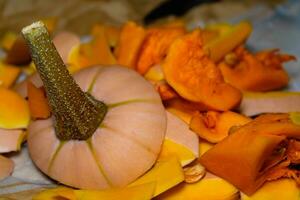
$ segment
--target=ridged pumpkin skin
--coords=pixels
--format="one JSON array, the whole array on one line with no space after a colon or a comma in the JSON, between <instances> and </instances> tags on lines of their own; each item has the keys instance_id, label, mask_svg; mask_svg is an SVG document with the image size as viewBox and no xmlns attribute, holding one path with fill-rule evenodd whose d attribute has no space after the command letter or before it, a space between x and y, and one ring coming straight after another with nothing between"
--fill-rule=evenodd
<instances>
[{"instance_id":1,"label":"ridged pumpkin skin","mask_svg":"<svg viewBox=\"0 0 300 200\"><path fill-rule=\"evenodd\" d=\"M46 174L52 178L64 184L78 188L93 189L100 189L124 186L135 180L146 172L155 162L160 151L164 137L166 126L166 116L165 111L159 96L150 84L134 71L123 67L113 66L106 67L96 66L81 71L74 75L76 81L83 91L87 91L97 99L105 103L108 107L108 111L100 126L92 136L87 140L78 140L60 141L56 136L53 124L53 119L39 120L32 122L29 127L28 145L31 158L40 169Z\"/></svg>"}]
</instances>

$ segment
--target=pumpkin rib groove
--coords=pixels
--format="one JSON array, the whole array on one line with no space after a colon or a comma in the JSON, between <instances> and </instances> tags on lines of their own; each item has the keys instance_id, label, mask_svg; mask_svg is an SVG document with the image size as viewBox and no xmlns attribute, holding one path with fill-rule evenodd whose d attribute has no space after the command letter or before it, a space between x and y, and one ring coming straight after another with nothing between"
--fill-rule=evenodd
<instances>
[{"instance_id":1,"label":"pumpkin rib groove","mask_svg":"<svg viewBox=\"0 0 300 200\"><path fill-rule=\"evenodd\" d=\"M97 158L96 151L94 149L93 145L91 141L91 138L89 138L89 139L85 141L95 161L100 173L101 173L104 178L105 179L107 184L111 187L113 187L113 183L110 181L108 177L104 171L104 170L99 161Z\"/></svg>"},{"instance_id":2,"label":"pumpkin rib groove","mask_svg":"<svg viewBox=\"0 0 300 200\"><path fill-rule=\"evenodd\" d=\"M49 163L47 171L50 175L50 172L52 168L54 162L58 154L66 142L64 141L59 141L59 143L51 157Z\"/></svg>"},{"instance_id":3,"label":"pumpkin rib groove","mask_svg":"<svg viewBox=\"0 0 300 200\"><path fill-rule=\"evenodd\" d=\"M151 148L147 147L148 146L144 144L137 140L132 137L131 137L123 132L123 131L118 130L111 127L105 126L107 127L102 127L103 129L107 129L115 133L117 133L117 135L121 136L129 140L134 142L144 149L145 150L150 153L154 155L156 155L156 154Z\"/></svg>"},{"instance_id":4,"label":"pumpkin rib groove","mask_svg":"<svg viewBox=\"0 0 300 200\"><path fill-rule=\"evenodd\" d=\"M91 94L91 93L98 78L100 74L101 71L101 67L99 70L98 68L93 78L92 79L92 80L88 86L87 93Z\"/></svg>"},{"instance_id":5,"label":"pumpkin rib groove","mask_svg":"<svg viewBox=\"0 0 300 200\"><path fill-rule=\"evenodd\" d=\"M132 100L128 100L114 103L110 104L107 104L108 108L109 109L121 106L126 105L133 103L153 103L157 104L155 103L160 103L160 101L158 101L155 99L130 99Z\"/></svg>"}]
</instances>

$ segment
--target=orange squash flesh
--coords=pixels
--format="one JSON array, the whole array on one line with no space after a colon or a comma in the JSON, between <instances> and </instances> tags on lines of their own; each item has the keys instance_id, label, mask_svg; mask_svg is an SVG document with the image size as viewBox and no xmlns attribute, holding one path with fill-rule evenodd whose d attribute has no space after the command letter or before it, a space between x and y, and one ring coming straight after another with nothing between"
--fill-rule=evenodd
<instances>
[{"instance_id":1,"label":"orange squash flesh","mask_svg":"<svg viewBox=\"0 0 300 200\"><path fill-rule=\"evenodd\" d=\"M283 88L288 84L289 78L287 73L282 66L282 63L292 60L296 60L294 56L278 54L278 50L272 50L259 52L255 54L252 54L245 49L245 48L241 46L235 50L233 55L236 60L234 63L226 63L226 61L220 63L219 66L226 81L238 88L243 90L252 91L256 91L260 92L273 90Z\"/></svg>"},{"instance_id":2,"label":"orange squash flesh","mask_svg":"<svg viewBox=\"0 0 300 200\"><path fill-rule=\"evenodd\" d=\"M115 47L118 42L120 35L120 29L117 27L109 25L99 24L95 24L97 25L94 25L91 31L91 35L95 36L100 32L101 32L103 28L109 44L111 47Z\"/></svg>"},{"instance_id":3,"label":"orange squash flesh","mask_svg":"<svg viewBox=\"0 0 300 200\"><path fill-rule=\"evenodd\" d=\"M29 81L27 84L28 100L29 107L31 116L33 119L47 119L49 116L50 118L50 110L47 99L45 95L45 90L44 92L43 88L37 88L33 83Z\"/></svg>"},{"instance_id":4,"label":"orange squash flesh","mask_svg":"<svg viewBox=\"0 0 300 200\"><path fill-rule=\"evenodd\" d=\"M76 67L82 68L99 64L105 65L109 65L116 64L116 60L111 51L104 30L104 28L103 28L97 32L98 33L93 36L92 40L87 43L84 43L73 47L69 55L68 59L68 63L71 65L78 66Z\"/></svg>"},{"instance_id":5,"label":"orange squash flesh","mask_svg":"<svg viewBox=\"0 0 300 200\"><path fill-rule=\"evenodd\" d=\"M158 93L159 93L162 100L164 101L173 99L179 96L178 95L167 83L166 83L162 81L163 82L160 82L154 83L155 88Z\"/></svg>"},{"instance_id":6,"label":"orange squash flesh","mask_svg":"<svg viewBox=\"0 0 300 200\"><path fill-rule=\"evenodd\" d=\"M12 86L15 82L21 72L21 69L15 66L7 64L1 61L0 62L0 86L2 86L8 88Z\"/></svg>"},{"instance_id":7,"label":"orange squash flesh","mask_svg":"<svg viewBox=\"0 0 300 200\"><path fill-rule=\"evenodd\" d=\"M115 55L117 59L118 64L131 68L135 68L138 56L138 54L145 36L145 32L144 28L138 25L133 22L127 22L122 28L120 34L119 42L118 43L115 50Z\"/></svg>"},{"instance_id":8,"label":"orange squash flesh","mask_svg":"<svg viewBox=\"0 0 300 200\"><path fill-rule=\"evenodd\" d=\"M205 45L205 49L210 53L210 57L213 61L217 62L221 60L223 57L245 41L249 36L252 30L252 29L251 25L247 22L241 22L238 24L228 28L228 31L224 31L224 33L220 33L220 37L217 37L213 40L207 44Z\"/></svg>"},{"instance_id":9,"label":"orange squash flesh","mask_svg":"<svg viewBox=\"0 0 300 200\"><path fill-rule=\"evenodd\" d=\"M166 55L169 48L175 39L185 34L186 30L184 28L180 27L165 27L163 28L153 28L149 29L145 37L145 39L142 45L140 53L137 64L137 70L140 74L144 75L152 66L159 63L163 60Z\"/></svg>"},{"instance_id":10,"label":"orange squash flesh","mask_svg":"<svg viewBox=\"0 0 300 200\"><path fill-rule=\"evenodd\" d=\"M218 143L229 135L230 128L243 125L251 121L251 119L247 117L234 112L228 111L222 113L214 111L208 111L208 112L204 114L196 113L192 118L190 124L190 128L195 132L203 139L207 140L209 142L214 143Z\"/></svg>"},{"instance_id":11,"label":"orange squash flesh","mask_svg":"<svg viewBox=\"0 0 300 200\"><path fill-rule=\"evenodd\" d=\"M27 128L28 125L30 120L30 115L27 101L24 99L18 94L12 90L2 87L0 87L0 128L7 129L23 129Z\"/></svg>"},{"instance_id":12,"label":"orange squash flesh","mask_svg":"<svg viewBox=\"0 0 300 200\"><path fill-rule=\"evenodd\" d=\"M247 195L253 194L256 190L262 186L265 181L272 180L288 176L285 174L280 172L284 161L284 156L279 155L278 153L285 139L290 138L299 138L300 134L300 126L292 123L287 114L279 114L275 115L269 114L258 118L236 130L229 136L209 150L200 158L200 162L211 172L229 181ZM286 170L288 166L284 165ZM288 162L292 163L293 159Z\"/></svg>"},{"instance_id":13,"label":"orange squash flesh","mask_svg":"<svg viewBox=\"0 0 300 200\"><path fill-rule=\"evenodd\" d=\"M193 102L201 103L214 110L220 110L222 111L229 110L235 107L240 103L242 96L240 91L232 86L224 82L221 72L210 58L206 54L202 48L201 33L198 29L191 33L187 34L173 42L170 48L164 63L163 64L163 69L166 81L172 86L177 93L184 98Z\"/></svg>"}]
</instances>

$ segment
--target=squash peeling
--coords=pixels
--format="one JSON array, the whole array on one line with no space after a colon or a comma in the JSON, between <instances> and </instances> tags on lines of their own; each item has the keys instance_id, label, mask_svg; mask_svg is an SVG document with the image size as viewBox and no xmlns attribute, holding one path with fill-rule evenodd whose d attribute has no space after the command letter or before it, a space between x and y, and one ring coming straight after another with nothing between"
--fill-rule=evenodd
<instances>
[{"instance_id":1,"label":"squash peeling","mask_svg":"<svg viewBox=\"0 0 300 200\"><path fill-rule=\"evenodd\" d=\"M13 161L1 155L0 156L0 181L4 179L10 175L13 171L14 165Z\"/></svg>"},{"instance_id":2,"label":"squash peeling","mask_svg":"<svg viewBox=\"0 0 300 200\"><path fill-rule=\"evenodd\" d=\"M109 44L104 31L104 28L102 28L101 31L99 30L88 43L82 43L73 47L70 52L67 61L68 59L67 63L79 67L79 69L82 68L99 64L106 65L111 65L116 63L116 60L111 51L110 48Z\"/></svg>"},{"instance_id":3,"label":"squash peeling","mask_svg":"<svg viewBox=\"0 0 300 200\"><path fill-rule=\"evenodd\" d=\"M2 61L0 61L0 86L2 86L8 88L12 86L15 82L19 76L20 72L21 74L21 69L13 65L11 65L7 64Z\"/></svg>"},{"instance_id":4,"label":"squash peeling","mask_svg":"<svg viewBox=\"0 0 300 200\"><path fill-rule=\"evenodd\" d=\"M120 33L120 37L115 50L114 52L117 59L117 63L124 66L134 69L136 68L136 65L140 49L145 36L145 32L144 28L138 25L133 22L127 22L122 28Z\"/></svg>"},{"instance_id":5,"label":"squash peeling","mask_svg":"<svg viewBox=\"0 0 300 200\"><path fill-rule=\"evenodd\" d=\"M24 140L26 133L21 129L10 130L6 129L1 129L0 127L0 153L6 153L14 151L18 151L21 149L21 145Z\"/></svg>"},{"instance_id":6,"label":"squash peeling","mask_svg":"<svg viewBox=\"0 0 300 200\"><path fill-rule=\"evenodd\" d=\"M161 99L164 101L173 99L179 96L178 95L178 94L174 91L172 87L171 87L164 81L160 81L155 83L154 82L154 86L156 90L160 95Z\"/></svg>"},{"instance_id":7,"label":"squash peeling","mask_svg":"<svg viewBox=\"0 0 300 200\"><path fill-rule=\"evenodd\" d=\"M195 132L203 139L207 140L209 142L213 143L217 143L219 142L229 135L230 129L231 128L235 126L240 126L245 124L251 121L251 119L247 117L240 114L229 111L224 112L222 113L214 111L209 111L205 113L196 113L192 118L190 124L190 128Z\"/></svg>"},{"instance_id":8,"label":"squash peeling","mask_svg":"<svg viewBox=\"0 0 300 200\"><path fill-rule=\"evenodd\" d=\"M148 30L141 48L140 53L137 64L137 70L140 74L144 75L150 68L156 64L159 64L165 57L170 46L175 40L177 38L184 35L186 31L184 28L176 27L166 27L162 28L152 28Z\"/></svg>"},{"instance_id":9,"label":"squash peeling","mask_svg":"<svg viewBox=\"0 0 300 200\"><path fill-rule=\"evenodd\" d=\"M243 21L233 26L227 25L226 24L217 26L210 28L213 30L218 30L220 34L219 33L219 37L217 37L205 45L204 49L209 52L209 55L212 60L216 62L220 61L225 55L229 53L233 50L240 45L244 43L249 36L252 31L252 25L247 22Z\"/></svg>"},{"instance_id":10,"label":"squash peeling","mask_svg":"<svg viewBox=\"0 0 300 200\"><path fill-rule=\"evenodd\" d=\"M288 75L284 68L283 69L282 63L297 59L293 56L284 54L279 54L279 50L267 50L259 52L255 54L251 53L242 46L239 46L233 53L225 57L225 61L221 62L219 66L226 81L236 87L242 90L262 92L267 91L273 90L280 89L287 86L289 79Z\"/></svg>"},{"instance_id":11,"label":"squash peeling","mask_svg":"<svg viewBox=\"0 0 300 200\"><path fill-rule=\"evenodd\" d=\"M91 34L93 36L97 36L98 33L102 31L102 29L104 29L105 35L107 38L108 42L111 47L115 47L117 44L119 40L120 36L120 29L117 27L111 25L101 24L96 24L92 27Z\"/></svg>"},{"instance_id":12,"label":"squash peeling","mask_svg":"<svg viewBox=\"0 0 300 200\"><path fill-rule=\"evenodd\" d=\"M240 91L232 86L224 82L221 72L214 63L208 56L202 48L201 30L196 30L179 38L172 43L166 58L162 66L165 76L166 81L170 84L177 93L184 98L193 102L201 103L210 108L211 109L224 111L236 107L240 103L242 96Z\"/></svg>"},{"instance_id":13,"label":"squash peeling","mask_svg":"<svg viewBox=\"0 0 300 200\"><path fill-rule=\"evenodd\" d=\"M50 108L48 104L48 103L45 92L43 88L37 88L32 82L28 81L27 85L28 97L28 101L31 117L34 119L46 119L51 116Z\"/></svg>"},{"instance_id":14,"label":"squash peeling","mask_svg":"<svg viewBox=\"0 0 300 200\"><path fill-rule=\"evenodd\" d=\"M299 182L299 171L296 166L299 164L299 150L300 144L293 139L299 139L300 133L300 126L293 123L290 119L288 114L267 114L259 117L245 125L239 128L234 130L232 134L206 152L200 159L200 162L211 172L225 179L234 185L247 195L251 195L267 181L276 180L283 177L292 178Z\"/></svg>"}]
</instances>

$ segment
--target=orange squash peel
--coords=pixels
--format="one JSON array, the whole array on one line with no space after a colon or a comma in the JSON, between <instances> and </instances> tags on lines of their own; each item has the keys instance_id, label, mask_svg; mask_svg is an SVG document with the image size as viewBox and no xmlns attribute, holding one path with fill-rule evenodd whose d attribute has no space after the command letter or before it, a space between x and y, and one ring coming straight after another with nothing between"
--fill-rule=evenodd
<instances>
[{"instance_id":1,"label":"orange squash peel","mask_svg":"<svg viewBox=\"0 0 300 200\"><path fill-rule=\"evenodd\" d=\"M273 90L280 89L288 85L289 78L287 73L282 66L282 63L296 59L294 56L282 54L278 54L278 50L269 50L263 51L253 54L246 50L244 47L240 46L231 54L232 58L228 60L220 63L219 66L221 70L225 80L229 83L242 90L262 92Z\"/></svg>"},{"instance_id":2,"label":"orange squash peel","mask_svg":"<svg viewBox=\"0 0 300 200\"><path fill-rule=\"evenodd\" d=\"M251 119L247 117L240 114L234 112L228 111L222 113L214 111L209 111L205 113L196 113L192 118L190 122L190 128L195 132L203 139L207 140L209 142L213 143L217 143L219 142L228 136L230 132L230 128L243 125L251 121Z\"/></svg>"},{"instance_id":3,"label":"orange squash peel","mask_svg":"<svg viewBox=\"0 0 300 200\"><path fill-rule=\"evenodd\" d=\"M230 182L238 188L244 193L248 195L252 194L263 185L266 181L275 180L282 177L292 178L298 181L299 174L288 167L299 160L291 158L288 149L293 149L293 152L299 152L298 145L295 146L298 147L289 148L292 141L290 138L298 139L300 135L300 126L291 121L288 114L267 114L261 116L241 127L235 130L232 134L210 149L200 158L200 161L208 170Z\"/></svg>"},{"instance_id":4,"label":"orange squash peel","mask_svg":"<svg viewBox=\"0 0 300 200\"><path fill-rule=\"evenodd\" d=\"M235 107L240 103L242 96L241 92L232 86L224 82L221 72L214 63L208 56L202 48L203 44L201 38L201 34L200 30L196 30L179 38L172 43L166 58L162 65L166 81L170 84L177 93L184 98L193 102L201 103L210 108L211 109L224 111L229 110Z\"/></svg>"},{"instance_id":5,"label":"orange squash peel","mask_svg":"<svg viewBox=\"0 0 300 200\"><path fill-rule=\"evenodd\" d=\"M179 27L164 27L162 28L152 28L148 30L141 48L140 53L137 64L137 70L140 74L144 75L150 68L156 64L159 64L164 59L167 54L168 50L170 46L177 37L183 36L186 32L185 28Z\"/></svg>"},{"instance_id":6,"label":"orange squash peel","mask_svg":"<svg viewBox=\"0 0 300 200\"><path fill-rule=\"evenodd\" d=\"M134 69L136 68L136 65L138 57L139 52L146 33L145 29L135 23L130 21L131 22L128 22L122 27L117 45L114 52L117 59L117 63L124 66Z\"/></svg>"}]
</instances>

